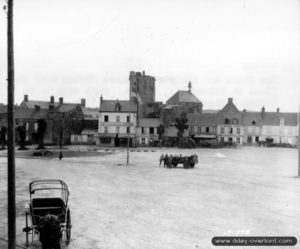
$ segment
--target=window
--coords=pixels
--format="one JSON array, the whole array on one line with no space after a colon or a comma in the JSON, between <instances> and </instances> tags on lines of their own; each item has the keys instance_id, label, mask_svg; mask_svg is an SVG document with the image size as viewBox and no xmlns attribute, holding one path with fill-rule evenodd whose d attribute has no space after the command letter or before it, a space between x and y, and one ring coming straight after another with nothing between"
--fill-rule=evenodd
<instances>
[{"instance_id":1,"label":"window","mask_svg":"<svg viewBox=\"0 0 300 249\"><path fill-rule=\"evenodd\" d=\"M116 117L116 122L120 122L120 116L118 114Z\"/></svg>"},{"instance_id":2,"label":"window","mask_svg":"<svg viewBox=\"0 0 300 249\"><path fill-rule=\"evenodd\" d=\"M74 142L77 143L78 141L78 136L76 135L74 135Z\"/></svg>"},{"instance_id":3,"label":"window","mask_svg":"<svg viewBox=\"0 0 300 249\"><path fill-rule=\"evenodd\" d=\"M141 133L144 134L145 132L145 131L144 127L141 127Z\"/></svg>"},{"instance_id":4,"label":"window","mask_svg":"<svg viewBox=\"0 0 300 249\"><path fill-rule=\"evenodd\" d=\"M145 138L141 138L141 144L145 144L146 142Z\"/></svg>"},{"instance_id":5,"label":"window","mask_svg":"<svg viewBox=\"0 0 300 249\"><path fill-rule=\"evenodd\" d=\"M237 143L240 144L240 137L237 137Z\"/></svg>"},{"instance_id":6,"label":"window","mask_svg":"<svg viewBox=\"0 0 300 249\"><path fill-rule=\"evenodd\" d=\"M150 127L149 132L150 134L154 134L154 127Z\"/></svg>"},{"instance_id":7,"label":"window","mask_svg":"<svg viewBox=\"0 0 300 249\"><path fill-rule=\"evenodd\" d=\"M256 125L256 121L254 119L252 122L252 125Z\"/></svg>"},{"instance_id":8,"label":"window","mask_svg":"<svg viewBox=\"0 0 300 249\"><path fill-rule=\"evenodd\" d=\"M116 128L116 133L119 133L120 127L118 125Z\"/></svg>"},{"instance_id":9,"label":"window","mask_svg":"<svg viewBox=\"0 0 300 249\"><path fill-rule=\"evenodd\" d=\"M210 131L209 127L206 127L206 133L209 133L209 129Z\"/></svg>"},{"instance_id":10,"label":"window","mask_svg":"<svg viewBox=\"0 0 300 249\"><path fill-rule=\"evenodd\" d=\"M221 142L224 142L224 137L221 137Z\"/></svg>"},{"instance_id":11,"label":"window","mask_svg":"<svg viewBox=\"0 0 300 249\"><path fill-rule=\"evenodd\" d=\"M224 121L225 124L230 124L230 119L226 118Z\"/></svg>"},{"instance_id":12,"label":"window","mask_svg":"<svg viewBox=\"0 0 300 249\"><path fill-rule=\"evenodd\" d=\"M121 106L118 102L115 107L116 112L117 111L121 111Z\"/></svg>"},{"instance_id":13,"label":"window","mask_svg":"<svg viewBox=\"0 0 300 249\"><path fill-rule=\"evenodd\" d=\"M110 116L106 115L104 117L104 122L108 122L109 121L109 117Z\"/></svg>"},{"instance_id":14,"label":"window","mask_svg":"<svg viewBox=\"0 0 300 249\"><path fill-rule=\"evenodd\" d=\"M100 143L103 144L110 144L111 142L111 138L100 138Z\"/></svg>"},{"instance_id":15,"label":"window","mask_svg":"<svg viewBox=\"0 0 300 249\"><path fill-rule=\"evenodd\" d=\"M252 138L253 137L249 136L247 138L247 143L252 143Z\"/></svg>"},{"instance_id":16,"label":"window","mask_svg":"<svg viewBox=\"0 0 300 249\"><path fill-rule=\"evenodd\" d=\"M238 119L234 118L233 120L232 118L232 124L236 125L237 123L238 125Z\"/></svg>"},{"instance_id":17,"label":"window","mask_svg":"<svg viewBox=\"0 0 300 249\"><path fill-rule=\"evenodd\" d=\"M128 114L127 119L128 124L130 121L130 116Z\"/></svg>"},{"instance_id":18,"label":"window","mask_svg":"<svg viewBox=\"0 0 300 249\"><path fill-rule=\"evenodd\" d=\"M221 133L224 134L224 127L221 127Z\"/></svg>"},{"instance_id":19,"label":"window","mask_svg":"<svg viewBox=\"0 0 300 249\"><path fill-rule=\"evenodd\" d=\"M198 126L198 134L201 134L201 128L202 127Z\"/></svg>"},{"instance_id":20,"label":"window","mask_svg":"<svg viewBox=\"0 0 300 249\"><path fill-rule=\"evenodd\" d=\"M107 133L108 133L108 127L106 125L104 128L104 132Z\"/></svg>"},{"instance_id":21,"label":"window","mask_svg":"<svg viewBox=\"0 0 300 249\"><path fill-rule=\"evenodd\" d=\"M37 131L38 129L38 123L34 123L34 131Z\"/></svg>"},{"instance_id":22,"label":"window","mask_svg":"<svg viewBox=\"0 0 300 249\"><path fill-rule=\"evenodd\" d=\"M190 133L194 133L194 127L192 125L190 128Z\"/></svg>"},{"instance_id":23,"label":"window","mask_svg":"<svg viewBox=\"0 0 300 249\"><path fill-rule=\"evenodd\" d=\"M130 127L127 127L127 132L129 135L130 131Z\"/></svg>"},{"instance_id":24,"label":"window","mask_svg":"<svg viewBox=\"0 0 300 249\"><path fill-rule=\"evenodd\" d=\"M237 134L240 134L240 128L237 128Z\"/></svg>"},{"instance_id":25,"label":"window","mask_svg":"<svg viewBox=\"0 0 300 249\"><path fill-rule=\"evenodd\" d=\"M233 128L231 126L229 132L231 134L233 134Z\"/></svg>"}]
</instances>

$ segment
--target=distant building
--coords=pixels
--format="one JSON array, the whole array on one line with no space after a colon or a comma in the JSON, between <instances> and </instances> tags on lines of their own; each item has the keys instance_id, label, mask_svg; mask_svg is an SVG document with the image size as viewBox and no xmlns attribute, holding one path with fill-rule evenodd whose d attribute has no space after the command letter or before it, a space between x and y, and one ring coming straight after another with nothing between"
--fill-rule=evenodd
<instances>
[{"instance_id":1,"label":"distant building","mask_svg":"<svg viewBox=\"0 0 300 249\"><path fill-rule=\"evenodd\" d=\"M216 142L217 138L218 117L217 113L206 113L194 114L192 113L187 115L189 127L189 132L190 136L194 139L196 143L200 143L215 140Z\"/></svg>"},{"instance_id":2,"label":"distant building","mask_svg":"<svg viewBox=\"0 0 300 249\"><path fill-rule=\"evenodd\" d=\"M139 125L136 129L136 137L137 139L136 144L139 146L145 146L150 145L154 143L159 141L158 128L161 123L160 119L156 118L142 118L144 119L139 119Z\"/></svg>"},{"instance_id":3,"label":"distant building","mask_svg":"<svg viewBox=\"0 0 300 249\"><path fill-rule=\"evenodd\" d=\"M278 144L289 144L293 146L297 146L298 126L297 113L292 113L280 112L278 107L276 112L266 112L264 106L260 112L249 112L245 110L243 112L243 118L244 136L245 136L244 140L246 144L256 144L259 142L267 142Z\"/></svg>"},{"instance_id":4,"label":"distant building","mask_svg":"<svg viewBox=\"0 0 300 249\"><path fill-rule=\"evenodd\" d=\"M238 144L243 144L243 133L242 114L233 103L233 98L228 98L228 101L226 105L217 113L218 117L218 123L217 132L218 140L221 142L228 142Z\"/></svg>"},{"instance_id":5,"label":"distant building","mask_svg":"<svg viewBox=\"0 0 300 249\"><path fill-rule=\"evenodd\" d=\"M136 140L137 109L135 101L123 100L104 100L101 95L100 106L99 122L97 142L98 145L113 146L119 147L120 146L126 146L128 141L130 146L135 146Z\"/></svg>"}]
</instances>

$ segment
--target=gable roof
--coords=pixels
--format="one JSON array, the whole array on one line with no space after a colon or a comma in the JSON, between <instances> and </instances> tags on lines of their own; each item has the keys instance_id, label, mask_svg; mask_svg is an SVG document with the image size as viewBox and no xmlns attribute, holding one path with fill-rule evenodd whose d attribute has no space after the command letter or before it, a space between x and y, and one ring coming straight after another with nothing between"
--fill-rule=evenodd
<instances>
[{"instance_id":1,"label":"gable roof","mask_svg":"<svg viewBox=\"0 0 300 249\"><path fill-rule=\"evenodd\" d=\"M22 101L20 105L21 109L22 108L34 109L36 107L34 106L39 106L41 110L42 109L49 109L50 102L48 101L39 101L33 100L30 100L26 101ZM59 102L54 102L54 107L57 107L59 104Z\"/></svg>"},{"instance_id":2,"label":"gable roof","mask_svg":"<svg viewBox=\"0 0 300 249\"><path fill-rule=\"evenodd\" d=\"M233 102L233 98L228 98L228 102L227 103L219 112L220 113L232 111L235 112L240 113L240 112Z\"/></svg>"},{"instance_id":3,"label":"gable roof","mask_svg":"<svg viewBox=\"0 0 300 249\"><path fill-rule=\"evenodd\" d=\"M202 103L192 92L188 91L185 91L181 90L179 91L178 91L171 97L166 101L167 104L171 104L186 103Z\"/></svg>"},{"instance_id":4,"label":"gable roof","mask_svg":"<svg viewBox=\"0 0 300 249\"><path fill-rule=\"evenodd\" d=\"M137 112L137 107L135 102L126 100L102 100L102 101L100 104L100 112ZM118 103L121 107L121 109L120 111L116 111L116 107Z\"/></svg>"}]
</instances>

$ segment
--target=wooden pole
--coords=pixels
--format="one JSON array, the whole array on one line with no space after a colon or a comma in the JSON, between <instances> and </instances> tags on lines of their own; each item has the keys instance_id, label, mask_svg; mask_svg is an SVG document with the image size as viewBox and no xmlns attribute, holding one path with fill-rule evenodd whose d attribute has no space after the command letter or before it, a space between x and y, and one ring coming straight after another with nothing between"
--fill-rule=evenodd
<instances>
[{"instance_id":1,"label":"wooden pole","mask_svg":"<svg viewBox=\"0 0 300 249\"><path fill-rule=\"evenodd\" d=\"M298 120L298 177L300 177L300 105L299 103L299 107Z\"/></svg>"},{"instance_id":2,"label":"wooden pole","mask_svg":"<svg viewBox=\"0 0 300 249\"><path fill-rule=\"evenodd\" d=\"M15 126L14 103L14 59L13 36L13 0L8 0L7 3L8 10L7 14L8 22L7 31L8 69L8 112L7 116L8 124L8 179L8 249L16 249L16 208L15 185Z\"/></svg>"}]
</instances>

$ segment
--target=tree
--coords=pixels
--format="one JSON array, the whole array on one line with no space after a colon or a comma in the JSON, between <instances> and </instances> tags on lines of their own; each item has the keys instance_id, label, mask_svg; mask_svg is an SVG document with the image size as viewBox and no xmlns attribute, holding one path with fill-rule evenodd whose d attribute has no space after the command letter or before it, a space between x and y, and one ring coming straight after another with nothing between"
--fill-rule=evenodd
<instances>
[{"instance_id":1,"label":"tree","mask_svg":"<svg viewBox=\"0 0 300 249\"><path fill-rule=\"evenodd\" d=\"M25 150L27 149L25 144L26 136L26 129L24 125L20 125L17 127L17 131L19 135L20 141L20 146L19 150Z\"/></svg>"},{"instance_id":2,"label":"tree","mask_svg":"<svg viewBox=\"0 0 300 249\"><path fill-rule=\"evenodd\" d=\"M186 129L188 129L188 124L187 126L188 118L187 120L186 115L187 114L183 113L180 118L176 118L175 121L175 126L178 130L177 137L178 135L179 140L181 140L183 136L185 128Z\"/></svg>"},{"instance_id":3,"label":"tree","mask_svg":"<svg viewBox=\"0 0 300 249\"><path fill-rule=\"evenodd\" d=\"M40 149L45 149L44 144L44 138L47 126L47 122L43 119L40 119L37 121L38 125L38 132L39 142L39 146L37 147L38 151Z\"/></svg>"},{"instance_id":4,"label":"tree","mask_svg":"<svg viewBox=\"0 0 300 249\"><path fill-rule=\"evenodd\" d=\"M5 126L1 128L0 133L0 138L1 150L4 150L5 148L6 136L7 132L7 128Z\"/></svg>"},{"instance_id":5,"label":"tree","mask_svg":"<svg viewBox=\"0 0 300 249\"><path fill-rule=\"evenodd\" d=\"M165 129L164 125L160 124L157 128L157 132L159 136L160 146L162 143L162 136L164 133Z\"/></svg>"}]
</instances>

